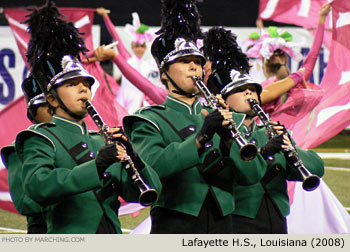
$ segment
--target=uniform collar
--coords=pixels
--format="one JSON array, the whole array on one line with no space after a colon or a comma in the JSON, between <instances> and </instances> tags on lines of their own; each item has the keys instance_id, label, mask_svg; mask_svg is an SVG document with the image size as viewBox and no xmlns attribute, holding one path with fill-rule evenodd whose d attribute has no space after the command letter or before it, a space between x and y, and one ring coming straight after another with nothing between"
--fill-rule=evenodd
<instances>
[{"instance_id":1,"label":"uniform collar","mask_svg":"<svg viewBox=\"0 0 350 252\"><path fill-rule=\"evenodd\" d=\"M83 124L80 124L76 122L66 118L59 116L55 114L53 117L52 122L53 122L57 125L66 129L72 132L73 133L79 133L83 135L86 135L88 132L85 122L83 120Z\"/></svg>"},{"instance_id":2,"label":"uniform collar","mask_svg":"<svg viewBox=\"0 0 350 252\"><path fill-rule=\"evenodd\" d=\"M200 113L202 107L199 101L198 96L196 99L192 105L192 106L178 99L168 95L164 103L167 107L171 107L173 109L187 114L194 115Z\"/></svg>"},{"instance_id":3,"label":"uniform collar","mask_svg":"<svg viewBox=\"0 0 350 252\"><path fill-rule=\"evenodd\" d=\"M251 130L249 130L249 127L244 124L242 124L243 126L242 125L243 131L244 133L246 138L250 137L251 135L256 129L257 124L256 124L255 120L253 120L251 128Z\"/></svg>"}]
</instances>

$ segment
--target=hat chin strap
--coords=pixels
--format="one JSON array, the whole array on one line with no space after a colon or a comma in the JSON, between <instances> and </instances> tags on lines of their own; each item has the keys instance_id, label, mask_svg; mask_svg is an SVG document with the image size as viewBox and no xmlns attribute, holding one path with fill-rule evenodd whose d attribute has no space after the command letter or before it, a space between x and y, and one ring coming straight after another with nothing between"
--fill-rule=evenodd
<instances>
[{"instance_id":1,"label":"hat chin strap","mask_svg":"<svg viewBox=\"0 0 350 252\"><path fill-rule=\"evenodd\" d=\"M172 90L171 92L181 95L185 96L189 98L192 98L200 94L201 93L190 93L186 92L177 85L174 80L170 77L166 71L164 71L165 74L175 88L177 90Z\"/></svg>"},{"instance_id":2,"label":"hat chin strap","mask_svg":"<svg viewBox=\"0 0 350 252\"><path fill-rule=\"evenodd\" d=\"M57 99L62 109L69 115L75 119L80 121L80 119L81 121L84 117L85 119L86 113L83 115L78 115L69 110L65 105L58 95L55 89L52 89L51 92L53 96Z\"/></svg>"}]
</instances>

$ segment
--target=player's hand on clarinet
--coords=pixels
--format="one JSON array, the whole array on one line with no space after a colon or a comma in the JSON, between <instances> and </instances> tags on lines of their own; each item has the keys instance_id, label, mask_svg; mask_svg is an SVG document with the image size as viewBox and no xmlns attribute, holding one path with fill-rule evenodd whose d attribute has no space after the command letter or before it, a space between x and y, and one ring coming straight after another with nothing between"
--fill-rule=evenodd
<instances>
[{"instance_id":1,"label":"player's hand on clarinet","mask_svg":"<svg viewBox=\"0 0 350 252\"><path fill-rule=\"evenodd\" d=\"M130 157L133 162L135 166L138 171L142 170L144 168L144 164L141 160L138 154L135 152L131 143L121 127L118 127L115 135L114 136L116 140L117 141L119 142L125 147L127 155Z\"/></svg>"}]
</instances>

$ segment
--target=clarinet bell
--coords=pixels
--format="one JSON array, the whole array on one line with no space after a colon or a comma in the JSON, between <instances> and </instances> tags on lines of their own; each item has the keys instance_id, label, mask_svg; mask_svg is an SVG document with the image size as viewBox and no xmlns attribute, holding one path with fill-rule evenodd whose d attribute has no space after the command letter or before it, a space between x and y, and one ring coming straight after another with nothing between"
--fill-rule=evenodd
<instances>
[{"instance_id":1,"label":"clarinet bell","mask_svg":"<svg viewBox=\"0 0 350 252\"><path fill-rule=\"evenodd\" d=\"M320 178L316 175L311 175L309 176L303 180L302 186L305 191L312 191L316 189L319 186L320 182Z\"/></svg>"},{"instance_id":2,"label":"clarinet bell","mask_svg":"<svg viewBox=\"0 0 350 252\"><path fill-rule=\"evenodd\" d=\"M246 161L250 161L252 160L257 156L258 150L255 144L251 143L248 143L246 144L240 148L239 155L242 160Z\"/></svg>"},{"instance_id":3,"label":"clarinet bell","mask_svg":"<svg viewBox=\"0 0 350 252\"><path fill-rule=\"evenodd\" d=\"M139 201L142 206L149 206L155 203L158 199L158 192L154 189L147 189L147 190L141 193L139 197Z\"/></svg>"}]
</instances>

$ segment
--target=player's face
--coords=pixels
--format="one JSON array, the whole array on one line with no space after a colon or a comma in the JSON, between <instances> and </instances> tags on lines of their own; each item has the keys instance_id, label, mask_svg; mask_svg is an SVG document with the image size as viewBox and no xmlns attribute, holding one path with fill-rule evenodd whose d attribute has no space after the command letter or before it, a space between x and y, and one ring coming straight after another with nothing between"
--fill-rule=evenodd
<instances>
[{"instance_id":1,"label":"player's face","mask_svg":"<svg viewBox=\"0 0 350 252\"><path fill-rule=\"evenodd\" d=\"M91 94L90 85L88 81L83 77L78 77L67 81L57 87L57 94L68 109L75 114L81 116L85 115L87 112L85 104L85 101L91 99ZM50 104L56 108L56 114L69 119L76 120L66 113L60 106L57 100L51 98Z\"/></svg>"},{"instance_id":2,"label":"player's face","mask_svg":"<svg viewBox=\"0 0 350 252\"><path fill-rule=\"evenodd\" d=\"M258 101L258 95L256 91L256 89L254 85L249 85L249 84L237 88L233 91L236 91L226 98L226 103L233 109L237 112L242 113L248 114L249 115L253 115L254 113L252 110L248 101L250 99L254 99Z\"/></svg>"},{"instance_id":3,"label":"player's face","mask_svg":"<svg viewBox=\"0 0 350 252\"><path fill-rule=\"evenodd\" d=\"M198 76L202 77L202 61L200 57L194 56L184 56L186 57L181 57L175 60L169 67L167 72L168 74L180 88L189 93L193 93L198 91L191 76ZM168 80L169 89L173 88L172 84L168 79L164 72L162 75L163 79Z\"/></svg>"}]
</instances>

